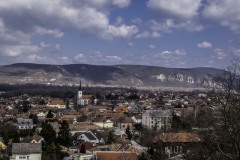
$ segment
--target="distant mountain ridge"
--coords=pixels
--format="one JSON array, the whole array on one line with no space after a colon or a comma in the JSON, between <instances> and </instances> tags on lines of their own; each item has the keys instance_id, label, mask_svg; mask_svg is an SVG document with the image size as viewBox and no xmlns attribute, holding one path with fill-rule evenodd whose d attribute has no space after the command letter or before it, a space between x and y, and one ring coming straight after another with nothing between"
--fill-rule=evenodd
<instances>
[{"instance_id":1,"label":"distant mountain ridge","mask_svg":"<svg viewBox=\"0 0 240 160\"><path fill-rule=\"evenodd\" d=\"M114 65L110 66L98 65L80 64L58 65L39 64L25 63L16 63L16 64L0 66L0 83L17 84L24 84L28 83L41 84L64 85L70 85L79 84L80 79L84 85L95 86L107 86L130 87L143 87L164 88L168 87L177 88L202 88L205 83L209 80L218 75L220 75L224 72L222 70L214 68L169 68L152 66L130 65Z\"/></svg>"}]
</instances>

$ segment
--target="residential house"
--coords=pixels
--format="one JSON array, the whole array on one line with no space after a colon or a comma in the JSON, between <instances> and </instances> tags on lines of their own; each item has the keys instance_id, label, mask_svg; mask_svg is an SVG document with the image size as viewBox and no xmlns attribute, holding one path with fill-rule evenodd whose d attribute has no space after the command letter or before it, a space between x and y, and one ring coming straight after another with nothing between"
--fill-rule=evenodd
<instances>
[{"instance_id":1,"label":"residential house","mask_svg":"<svg viewBox=\"0 0 240 160\"><path fill-rule=\"evenodd\" d=\"M42 144L40 143L13 143L12 146L12 157L11 155L10 160L41 160L42 154Z\"/></svg>"},{"instance_id":2,"label":"residential house","mask_svg":"<svg viewBox=\"0 0 240 160\"><path fill-rule=\"evenodd\" d=\"M41 122L45 120L46 116L43 112L41 112L37 114L38 120Z\"/></svg>"},{"instance_id":3,"label":"residential house","mask_svg":"<svg viewBox=\"0 0 240 160\"><path fill-rule=\"evenodd\" d=\"M18 118L17 120L17 124L16 125L19 130L30 129L34 129L32 128L36 125L33 124L33 120L31 119L26 119Z\"/></svg>"},{"instance_id":4,"label":"residential house","mask_svg":"<svg viewBox=\"0 0 240 160\"><path fill-rule=\"evenodd\" d=\"M202 139L201 138L198 134L194 133L162 133L154 137L153 144L156 145L160 146L160 150L169 157L175 156L183 153L187 153L193 146L199 145L202 143Z\"/></svg>"},{"instance_id":5,"label":"residential house","mask_svg":"<svg viewBox=\"0 0 240 160\"><path fill-rule=\"evenodd\" d=\"M21 141L21 143L42 143L44 140L45 139L41 136L36 134L32 136L24 137Z\"/></svg>"},{"instance_id":6,"label":"residential house","mask_svg":"<svg viewBox=\"0 0 240 160\"><path fill-rule=\"evenodd\" d=\"M1 150L4 150L8 147L4 144L3 140L0 139L0 152L1 154ZM1 138L1 137L0 136L0 138Z\"/></svg>"},{"instance_id":7,"label":"residential house","mask_svg":"<svg viewBox=\"0 0 240 160\"><path fill-rule=\"evenodd\" d=\"M149 129L163 130L167 130L171 128L172 117L172 111L170 110L146 110L142 115L142 122L143 126Z\"/></svg>"},{"instance_id":8,"label":"residential house","mask_svg":"<svg viewBox=\"0 0 240 160\"><path fill-rule=\"evenodd\" d=\"M78 137L78 140L84 140L82 141L90 142L94 145L101 143L104 143L103 137L102 137L101 133L96 130L88 130L88 131L82 134Z\"/></svg>"},{"instance_id":9,"label":"residential house","mask_svg":"<svg viewBox=\"0 0 240 160\"><path fill-rule=\"evenodd\" d=\"M75 124L69 124L70 131L71 135L74 135L78 133L83 133L88 131L89 130L97 130L101 129L101 127L97 125L93 124L85 123L77 123Z\"/></svg>"},{"instance_id":10,"label":"residential house","mask_svg":"<svg viewBox=\"0 0 240 160\"><path fill-rule=\"evenodd\" d=\"M46 106L52 108L65 109L66 107L66 105L64 101L60 99L54 99L50 102L51 103Z\"/></svg>"},{"instance_id":11,"label":"residential house","mask_svg":"<svg viewBox=\"0 0 240 160\"><path fill-rule=\"evenodd\" d=\"M135 115L130 118L135 122L133 123L141 123L142 121L142 115L138 114L140 115Z\"/></svg>"},{"instance_id":12,"label":"residential house","mask_svg":"<svg viewBox=\"0 0 240 160\"><path fill-rule=\"evenodd\" d=\"M125 129L129 126L130 129L133 128L134 122L130 117L120 117L114 120L115 121L115 125L119 128L121 129Z\"/></svg>"},{"instance_id":13,"label":"residential house","mask_svg":"<svg viewBox=\"0 0 240 160\"><path fill-rule=\"evenodd\" d=\"M128 111L128 107L126 106L121 105L123 106L117 106L115 110L117 112L127 113Z\"/></svg>"},{"instance_id":14,"label":"residential house","mask_svg":"<svg viewBox=\"0 0 240 160\"><path fill-rule=\"evenodd\" d=\"M81 110L86 113L87 112L94 112L92 111L104 112L110 108L107 106L99 106L93 105L89 105L85 107Z\"/></svg>"},{"instance_id":15,"label":"residential house","mask_svg":"<svg viewBox=\"0 0 240 160\"><path fill-rule=\"evenodd\" d=\"M102 128L112 128L113 126L113 122L111 120L107 119L104 117L98 117L94 119L92 123L101 127Z\"/></svg>"}]
</instances>

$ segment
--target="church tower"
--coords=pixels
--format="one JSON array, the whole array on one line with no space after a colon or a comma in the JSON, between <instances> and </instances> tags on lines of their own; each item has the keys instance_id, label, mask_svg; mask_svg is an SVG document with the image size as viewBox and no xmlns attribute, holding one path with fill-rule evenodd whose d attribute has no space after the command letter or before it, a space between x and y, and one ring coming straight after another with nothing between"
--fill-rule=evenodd
<instances>
[{"instance_id":1,"label":"church tower","mask_svg":"<svg viewBox=\"0 0 240 160\"><path fill-rule=\"evenodd\" d=\"M80 105L82 105L82 100L83 102L82 96L82 92L81 79L80 82L78 90L78 94L77 103L78 107Z\"/></svg>"}]
</instances>

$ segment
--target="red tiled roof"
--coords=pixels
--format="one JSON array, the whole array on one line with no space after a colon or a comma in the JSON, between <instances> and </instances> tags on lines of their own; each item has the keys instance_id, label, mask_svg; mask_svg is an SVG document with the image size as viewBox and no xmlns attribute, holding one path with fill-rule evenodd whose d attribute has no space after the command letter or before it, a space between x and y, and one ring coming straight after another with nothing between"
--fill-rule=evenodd
<instances>
[{"instance_id":1,"label":"red tiled roof","mask_svg":"<svg viewBox=\"0 0 240 160\"><path fill-rule=\"evenodd\" d=\"M162 141L163 142L184 142L182 143L187 142L202 142L202 140L200 136L198 134L194 133L162 133L158 135L159 136L154 137L154 142Z\"/></svg>"},{"instance_id":2,"label":"red tiled roof","mask_svg":"<svg viewBox=\"0 0 240 160\"><path fill-rule=\"evenodd\" d=\"M96 160L119 160L123 159L132 160L138 160L138 158L137 154L129 152L122 152L106 151L101 152L97 151L96 154Z\"/></svg>"}]
</instances>

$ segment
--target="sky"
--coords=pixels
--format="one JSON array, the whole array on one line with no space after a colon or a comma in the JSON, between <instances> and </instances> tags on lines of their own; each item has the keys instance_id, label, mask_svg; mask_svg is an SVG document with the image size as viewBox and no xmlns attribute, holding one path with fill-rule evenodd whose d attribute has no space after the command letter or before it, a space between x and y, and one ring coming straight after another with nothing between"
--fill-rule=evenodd
<instances>
[{"instance_id":1,"label":"sky","mask_svg":"<svg viewBox=\"0 0 240 160\"><path fill-rule=\"evenodd\" d=\"M114 65L121 64L144 65L181 68L204 67L226 68L234 58L240 58L240 0L0 0L0 65L4 65L16 63L67 64L77 64Z\"/></svg>"}]
</instances>

